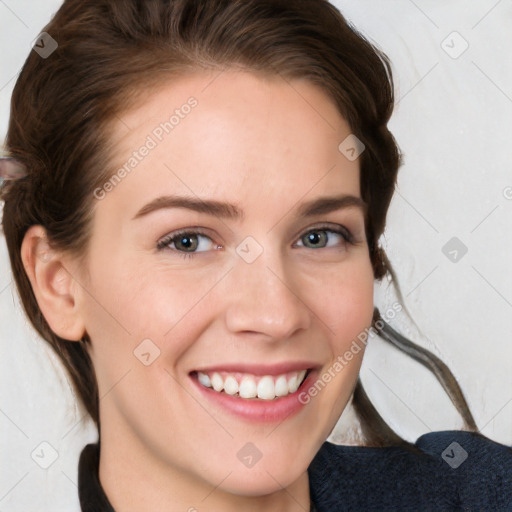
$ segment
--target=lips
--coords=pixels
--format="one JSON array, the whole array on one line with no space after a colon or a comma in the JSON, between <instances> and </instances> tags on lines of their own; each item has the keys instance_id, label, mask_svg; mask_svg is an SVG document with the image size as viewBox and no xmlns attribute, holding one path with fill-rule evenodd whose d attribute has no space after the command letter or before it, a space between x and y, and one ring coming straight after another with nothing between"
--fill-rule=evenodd
<instances>
[{"instance_id":1,"label":"lips","mask_svg":"<svg viewBox=\"0 0 512 512\"><path fill-rule=\"evenodd\" d=\"M212 371L208 372L197 372L197 378L200 384L206 388L210 388L219 393L224 393L244 399L250 399L273 400L280 397L284 397L296 392L306 377L307 369L303 369L284 373L277 375L256 375L251 373L243 372Z\"/></svg>"},{"instance_id":2,"label":"lips","mask_svg":"<svg viewBox=\"0 0 512 512\"><path fill-rule=\"evenodd\" d=\"M299 399L300 393L311 386L318 377L321 365L306 361L268 365L236 364L197 369L190 372L189 376L194 387L206 402L206 409L219 414L226 413L244 421L271 424L275 424L292 418L306 406L305 402Z\"/></svg>"}]
</instances>

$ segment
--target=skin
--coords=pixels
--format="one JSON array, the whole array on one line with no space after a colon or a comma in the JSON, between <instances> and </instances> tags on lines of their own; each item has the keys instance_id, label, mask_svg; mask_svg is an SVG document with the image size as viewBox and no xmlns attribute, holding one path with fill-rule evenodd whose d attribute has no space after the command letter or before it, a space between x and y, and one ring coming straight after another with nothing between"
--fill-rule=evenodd
<instances>
[{"instance_id":1,"label":"skin","mask_svg":"<svg viewBox=\"0 0 512 512\"><path fill-rule=\"evenodd\" d=\"M159 124L193 95L199 104L116 186L95 204L92 234L85 261L81 266L72 256L50 251L42 226L29 228L21 254L39 304L51 328L64 339L77 340L86 332L92 341L90 351L99 384L101 429L100 481L117 512L148 510L171 511L309 511L308 465L331 431L351 396L363 355L362 349L299 413L277 424L263 424L242 419L207 401L188 376L193 369L219 364L247 362L264 364L303 360L316 363L324 374L364 328L370 327L373 309L373 277L364 230L364 213L355 206L304 219L297 216L299 205L316 198L344 194L360 197L359 162L346 160L337 147L352 132L331 101L320 89L306 81L264 77L241 71L225 71L218 75L199 73L176 80L148 96L146 103L124 114L111 133L116 164L121 167ZM133 220L138 210L158 196L176 194L235 203L244 213L243 219L225 219L180 208L165 208ZM200 249L190 258L182 257L175 244L157 251L157 243L175 230L201 226L209 238L200 237ZM354 244L328 230L328 245L307 246L307 232L327 222L330 229L344 226L353 234ZM254 238L264 251L253 263L247 264L235 250L248 235ZM134 356L134 350L147 338L159 348L160 356L147 367ZM263 454L261 460L250 469L240 462L236 454L249 441Z\"/></svg>"}]
</instances>

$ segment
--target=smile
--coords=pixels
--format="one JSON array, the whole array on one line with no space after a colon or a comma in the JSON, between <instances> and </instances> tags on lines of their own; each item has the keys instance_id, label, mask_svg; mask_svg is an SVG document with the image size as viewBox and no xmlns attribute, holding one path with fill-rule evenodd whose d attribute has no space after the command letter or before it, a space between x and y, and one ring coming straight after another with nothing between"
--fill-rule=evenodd
<instances>
[{"instance_id":1,"label":"smile","mask_svg":"<svg viewBox=\"0 0 512 512\"><path fill-rule=\"evenodd\" d=\"M191 372L189 376L194 387L205 402L205 408L219 414L226 413L243 421L274 424L292 420L295 415L300 413L306 406L298 397L303 390L309 388L318 377L322 365L311 361L304 361L285 362L265 365L249 363L224 363L220 366L207 368L199 368Z\"/></svg>"},{"instance_id":2,"label":"smile","mask_svg":"<svg viewBox=\"0 0 512 512\"><path fill-rule=\"evenodd\" d=\"M247 373L235 372L197 372L197 379L201 385L206 388L210 388L219 393L225 393L232 396L247 399L273 400L277 398L284 397L296 392L305 379L307 374L307 369L294 371L278 375L255 375Z\"/></svg>"}]
</instances>

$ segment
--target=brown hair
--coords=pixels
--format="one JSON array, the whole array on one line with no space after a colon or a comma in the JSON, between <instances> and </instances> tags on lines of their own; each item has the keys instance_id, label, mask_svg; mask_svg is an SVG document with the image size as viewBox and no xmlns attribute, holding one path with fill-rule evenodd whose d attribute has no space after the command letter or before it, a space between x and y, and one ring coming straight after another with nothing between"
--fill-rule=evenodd
<instances>
[{"instance_id":1,"label":"brown hair","mask_svg":"<svg viewBox=\"0 0 512 512\"><path fill-rule=\"evenodd\" d=\"M391 68L386 56L359 34L327 0L90 0L66 0L44 31L56 40L58 48L44 60L33 50L26 61L13 92L6 149L28 168L28 177L4 184L1 195L4 201L3 226L15 281L25 310L35 329L52 346L63 362L82 401L95 422L99 426L98 391L93 367L85 345L60 338L50 329L38 306L20 256L20 248L27 229L33 225L42 225L46 230L49 242L56 249L85 258L94 206L93 191L113 174L108 137L109 126L123 110L136 104L148 91L180 74L200 70L219 70L234 67L285 79L304 78L322 88L335 103L355 134L367 147L360 157L362 197L369 207L365 221L369 252L376 280L393 271L378 241L383 230L400 163L400 151L387 125L393 110L394 98ZM354 399L370 444L387 444L401 442L375 411L358 381ZM409 352L425 354L428 361L436 363L427 352L409 342ZM462 411L468 425L472 419L464 401ZM437 376L442 380L452 376L449 371ZM448 385L458 387L454 380Z\"/></svg>"}]
</instances>

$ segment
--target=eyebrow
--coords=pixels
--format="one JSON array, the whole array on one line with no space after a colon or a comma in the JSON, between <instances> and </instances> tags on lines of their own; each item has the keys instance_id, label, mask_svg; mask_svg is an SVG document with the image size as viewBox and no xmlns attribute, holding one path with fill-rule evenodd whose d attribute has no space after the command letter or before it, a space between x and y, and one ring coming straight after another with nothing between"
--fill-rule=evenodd
<instances>
[{"instance_id":1,"label":"eyebrow","mask_svg":"<svg viewBox=\"0 0 512 512\"><path fill-rule=\"evenodd\" d=\"M239 220L244 218L244 212L240 207L232 203L197 198L185 196L168 195L158 197L141 208L135 215L132 220L138 219L158 210L174 208L181 208L186 209L216 217L228 219ZM343 195L323 197L309 201L301 205L298 210L298 216L304 218L325 214L335 211L350 208L359 208L366 216L367 208L367 203L357 196L343 194Z\"/></svg>"}]
</instances>

